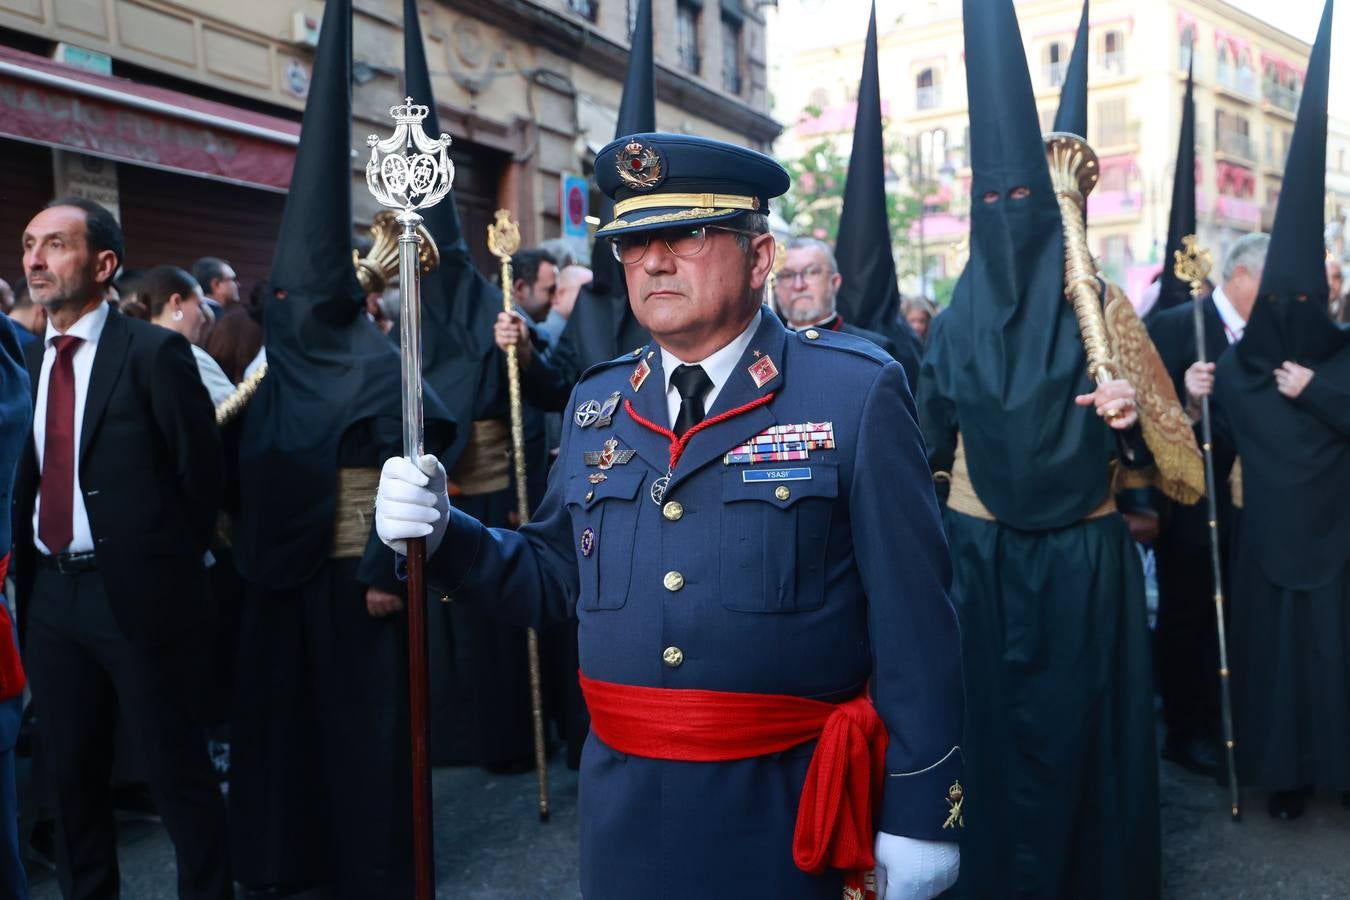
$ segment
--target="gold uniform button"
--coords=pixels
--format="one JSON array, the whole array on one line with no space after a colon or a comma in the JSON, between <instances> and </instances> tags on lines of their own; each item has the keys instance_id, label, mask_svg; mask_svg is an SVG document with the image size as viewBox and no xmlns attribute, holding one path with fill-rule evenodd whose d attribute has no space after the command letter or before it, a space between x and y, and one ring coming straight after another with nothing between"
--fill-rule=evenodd
<instances>
[{"instance_id":1,"label":"gold uniform button","mask_svg":"<svg viewBox=\"0 0 1350 900\"><path fill-rule=\"evenodd\" d=\"M587 503L592 500L594 496L594 490L588 491L584 498Z\"/></svg>"},{"instance_id":2,"label":"gold uniform button","mask_svg":"<svg viewBox=\"0 0 1350 900\"><path fill-rule=\"evenodd\" d=\"M812 341L817 340L820 336L820 332L815 329L807 329L804 334L805 338Z\"/></svg>"},{"instance_id":3,"label":"gold uniform button","mask_svg":"<svg viewBox=\"0 0 1350 900\"><path fill-rule=\"evenodd\" d=\"M684 509L681 503L677 501L670 501L665 503L662 509L662 513L665 519L672 522L680 520L684 513Z\"/></svg>"},{"instance_id":4,"label":"gold uniform button","mask_svg":"<svg viewBox=\"0 0 1350 900\"><path fill-rule=\"evenodd\" d=\"M677 571L670 571L664 576L663 581L664 587L669 591L676 592L682 589L685 583L684 575Z\"/></svg>"},{"instance_id":5,"label":"gold uniform button","mask_svg":"<svg viewBox=\"0 0 1350 900\"><path fill-rule=\"evenodd\" d=\"M781 485L775 489L775 497L780 501L785 501L789 499L791 495L790 489L787 486Z\"/></svg>"},{"instance_id":6,"label":"gold uniform button","mask_svg":"<svg viewBox=\"0 0 1350 900\"><path fill-rule=\"evenodd\" d=\"M665 649L662 656L664 662L668 667L677 668L682 665L684 658L683 652L679 647L672 646Z\"/></svg>"}]
</instances>

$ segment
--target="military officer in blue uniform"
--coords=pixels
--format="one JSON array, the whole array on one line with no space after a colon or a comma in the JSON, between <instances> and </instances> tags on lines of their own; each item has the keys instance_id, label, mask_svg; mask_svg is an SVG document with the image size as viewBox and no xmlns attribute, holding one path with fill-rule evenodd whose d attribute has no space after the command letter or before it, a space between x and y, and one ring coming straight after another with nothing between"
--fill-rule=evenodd
<instances>
[{"instance_id":1,"label":"military officer in blue uniform","mask_svg":"<svg viewBox=\"0 0 1350 900\"><path fill-rule=\"evenodd\" d=\"M591 900L647 898L929 898L956 880L963 815L959 739L963 710L958 627L948 596L950 564L913 404L901 366L868 341L821 329L790 332L760 303L775 251L766 218L768 200L787 190L788 174L767 156L717 141L672 134L639 134L614 141L597 158L597 184L615 200L615 218L600 230L624 266L632 308L654 342L588 371L577 386L546 496L532 523L518 531L490 529L447 504L444 470L433 459L387 461L375 513L380 537L399 551L407 538L427 536L429 585L504 618L537 627L578 614L582 681L593 720L581 767L582 892Z\"/></svg>"}]
</instances>

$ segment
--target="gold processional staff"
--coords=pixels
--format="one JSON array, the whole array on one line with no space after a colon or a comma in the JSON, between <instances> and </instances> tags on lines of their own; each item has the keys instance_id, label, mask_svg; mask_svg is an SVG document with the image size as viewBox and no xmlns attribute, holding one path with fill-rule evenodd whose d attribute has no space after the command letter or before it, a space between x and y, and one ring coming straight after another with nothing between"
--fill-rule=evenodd
<instances>
[{"instance_id":1,"label":"gold processional staff","mask_svg":"<svg viewBox=\"0 0 1350 900\"><path fill-rule=\"evenodd\" d=\"M513 460L518 518L522 526L529 521L530 514L526 471L522 400L518 357L514 343L506 349ZM549 807L538 634L533 627L527 631L528 660L535 760L538 788L538 803L540 822L549 821ZM500 261L503 310L514 315L512 258L520 246L519 226L511 220L509 210L501 209L496 212L496 223L487 227L488 247Z\"/></svg>"},{"instance_id":2,"label":"gold processional staff","mask_svg":"<svg viewBox=\"0 0 1350 900\"><path fill-rule=\"evenodd\" d=\"M1201 399L1202 448L1204 459L1210 553L1217 627L1223 739L1225 747L1232 820L1240 820L1240 800L1235 764L1235 743L1230 695L1230 672L1227 656L1225 629L1224 597L1217 510L1216 479L1213 460L1212 425L1209 397L1204 395ZM1207 363L1204 317L1204 283L1212 267L1212 256L1207 249L1200 248L1195 234L1183 237L1183 248L1175 251L1174 272L1178 279L1189 284L1192 298L1198 363Z\"/></svg>"}]
</instances>

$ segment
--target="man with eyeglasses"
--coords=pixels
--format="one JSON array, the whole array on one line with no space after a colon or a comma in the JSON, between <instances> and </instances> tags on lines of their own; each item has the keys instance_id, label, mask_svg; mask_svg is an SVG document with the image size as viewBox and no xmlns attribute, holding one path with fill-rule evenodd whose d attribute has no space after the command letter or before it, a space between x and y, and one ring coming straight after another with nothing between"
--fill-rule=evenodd
<instances>
[{"instance_id":1,"label":"man with eyeglasses","mask_svg":"<svg viewBox=\"0 0 1350 900\"><path fill-rule=\"evenodd\" d=\"M445 473L433 456L385 463L375 513L380 538L401 553L408 538L426 537L431 588L510 620L539 626L578 614L581 681L593 722L581 763L581 889L590 900L643 896L861 898L870 885L885 900L930 898L953 884L960 861L956 840L964 823L959 740L963 706L957 621L947 595L951 572L914 407L901 366L870 343L819 327L790 332L760 303L776 250L767 226L767 203L788 189L788 173L773 159L730 144L683 135L638 134L611 143L597 157L597 185L615 200L615 218L599 230L623 265L632 309L654 341L588 372L575 388L548 492L533 522L517 531L487 528L447 503Z\"/></svg>"},{"instance_id":2,"label":"man with eyeglasses","mask_svg":"<svg viewBox=\"0 0 1350 900\"><path fill-rule=\"evenodd\" d=\"M777 309L786 326L795 331L813 327L838 331L867 339L894 357L894 344L885 335L846 323L836 310L836 301L842 282L833 251L824 241L808 237L794 237L786 245L786 257L783 266L776 274L775 287Z\"/></svg>"}]
</instances>

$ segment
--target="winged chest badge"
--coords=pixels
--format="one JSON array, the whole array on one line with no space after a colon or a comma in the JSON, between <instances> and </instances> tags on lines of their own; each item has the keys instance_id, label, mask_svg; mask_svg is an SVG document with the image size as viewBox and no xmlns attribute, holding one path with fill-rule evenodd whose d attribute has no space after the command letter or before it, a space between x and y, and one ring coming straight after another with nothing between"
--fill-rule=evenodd
<instances>
[{"instance_id":1,"label":"winged chest badge","mask_svg":"<svg viewBox=\"0 0 1350 900\"><path fill-rule=\"evenodd\" d=\"M631 449L619 449L616 439L610 438L604 442L603 449L598 451L584 451L584 461L586 466L595 466L602 470L609 470L615 465L621 465L626 464L634 457L635 451Z\"/></svg>"}]
</instances>

